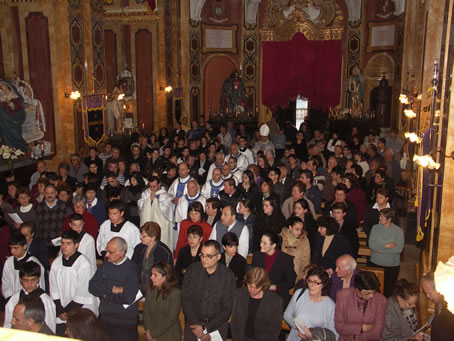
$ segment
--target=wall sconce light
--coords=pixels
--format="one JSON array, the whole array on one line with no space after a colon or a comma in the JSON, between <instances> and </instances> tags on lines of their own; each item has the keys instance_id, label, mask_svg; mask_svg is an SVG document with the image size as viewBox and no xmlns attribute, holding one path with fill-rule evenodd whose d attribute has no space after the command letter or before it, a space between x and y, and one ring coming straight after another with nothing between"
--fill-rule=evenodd
<instances>
[{"instance_id":1,"label":"wall sconce light","mask_svg":"<svg viewBox=\"0 0 454 341\"><path fill-rule=\"evenodd\" d=\"M454 313L454 292L452 289L454 285L454 257L451 257L447 263L439 262L434 275L435 282L437 291L444 296L444 298L448 305L448 310Z\"/></svg>"},{"instance_id":2,"label":"wall sconce light","mask_svg":"<svg viewBox=\"0 0 454 341\"><path fill-rule=\"evenodd\" d=\"M409 104L409 100L407 96L408 95L402 94L400 94L399 99L399 101L403 104Z\"/></svg>"},{"instance_id":3,"label":"wall sconce light","mask_svg":"<svg viewBox=\"0 0 454 341\"><path fill-rule=\"evenodd\" d=\"M415 133L413 133L405 132L405 138L409 140L410 142L415 143L420 143L422 139Z\"/></svg>"},{"instance_id":4,"label":"wall sconce light","mask_svg":"<svg viewBox=\"0 0 454 341\"><path fill-rule=\"evenodd\" d=\"M117 100L118 101L123 100L125 96L125 95L126 94L122 93L118 95Z\"/></svg>"},{"instance_id":5,"label":"wall sconce light","mask_svg":"<svg viewBox=\"0 0 454 341\"><path fill-rule=\"evenodd\" d=\"M165 90L166 93L169 93L173 91L173 90L172 86L166 86L164 90Z\"/></svg>"},{"instance_id":6,"label":"wall sconce light","mask_svg":"<svg viewBox=\"0 0 454 341\"><path fill-rule=\"evenodd\" d=\"M416 113L411 109L406 109L405 108L404 113L406 117L411 119L416 117Z\"/></svg>"},{"instance_id":7,"label":"wall sconce light","mask_svg":"<svg viewBox=\"0 0 454 341\"><path fill-rule=\"evenodd\" d=\"M78 91L72 91L69 95L66 91L64 94L64 97L67 98L71 98L72 100L76 100L80 98L81 96L80 92Z\"/></svg>"},{"instance_id":8,"label":"wall sconce light","mask_svg":"<svg viewBox=\"0 0 454 341\"><path fill-rule=\"evenodd\" d=\"M413 161L417 163L420 166L424 168L433 169L437 170L440 168L440 164L434 161L431 155L428 154L423 156L419 156L415 154L413 158Z\"/></svg>"}]
</instances>

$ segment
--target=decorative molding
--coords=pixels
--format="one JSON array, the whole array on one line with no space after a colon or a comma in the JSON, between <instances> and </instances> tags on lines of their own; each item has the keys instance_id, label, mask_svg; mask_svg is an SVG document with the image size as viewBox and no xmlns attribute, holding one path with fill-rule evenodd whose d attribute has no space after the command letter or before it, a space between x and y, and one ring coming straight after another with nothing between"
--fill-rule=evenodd
<instances>
[{"instance_id":1,"label":"decorative molding","mask_svg":"<svg viewBox=\"0 0 454 341\"><path fill-rule=\"evenodd\" d=\"M327 0L319 4L311 0L293 0L290 6L285 7L278 1L269 1L267 6L263 23L263 27L259 30L263 41L286 41L291 40L296 33L303 33L308 40L341 40L344 29L343 21L344 19L341 8L334 0Z\"/></svg>"},{"instance_id":2,"label":"decorative molding","mask_svg":"<svg viewBox=\"0 0 454 341\"><path fill-rule=\"evenodd\" d=\"M134 23L155 22L159 21L160 15L158 11L150 11L147 6L143 6L125 7L124 8L116 7L104 7L104 23Z\"/></svg>"}]
</instances>

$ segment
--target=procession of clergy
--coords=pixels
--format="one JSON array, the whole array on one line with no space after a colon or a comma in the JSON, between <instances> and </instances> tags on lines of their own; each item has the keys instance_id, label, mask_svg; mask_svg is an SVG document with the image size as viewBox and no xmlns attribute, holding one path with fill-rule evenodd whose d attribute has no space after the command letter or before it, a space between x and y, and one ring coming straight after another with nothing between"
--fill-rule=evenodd
<instances>
[{"instance_id":1,"label":"procession of clergy","mask_svg":"<svg viewBox=\"0 0 454 341\"><path fill-rule=\"evenodd\" d=\"M48 169L45 160L39 160L31 179L19 179L9 170L2 179L0 197L0 255L3 266L1 287L5 312L4 327L88 340L138 340L139 302L143 302L143 320L146 340L189 340L226 340L229 334L235 340L277 340L282 337L282 318L290 328L289 340L311 339L324 340L397 340L397 336L422 341L415 309L417 297L414 284L399 279L400 256L404 245L404 232L396 225L397 215L392 208L396 200L396 186L401 180L400 158L403 142L395 130L385 139L374 130L339 132L325 124L312 131L305 122L297 129L289 122L280 128L275 118L251 133L242 124L236 130L231 122L220 126L218 132L201 116L190 129L177 122L172 134L162 127L158 136L154 134L133 136L128 155L121 155L126 147L105 143L101 153L92 146L85 158L75 153L55 171ZM379 283L374 274L355 268L359 245L357 230L361 224L372 251L369 265L385 269L383 295L379 293ZM424 290L440 307L439 314L449 314L429 275ZM446 335L452 326L439 324L434 330ZM184 332L180 326L181 307L185 316Z\"/></svg>"}]
</instances>

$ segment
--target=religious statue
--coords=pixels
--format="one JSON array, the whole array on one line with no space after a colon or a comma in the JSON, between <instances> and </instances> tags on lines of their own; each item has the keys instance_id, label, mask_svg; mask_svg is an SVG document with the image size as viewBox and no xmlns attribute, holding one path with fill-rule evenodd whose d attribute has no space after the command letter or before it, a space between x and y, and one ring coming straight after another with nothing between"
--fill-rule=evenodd
<instances>
[{"instance_id":1,"label":"religious statue","mask_svg":"<svg viewBox=\"0 0 454 341\"><path fill-rule=\"evenodd\" d=\"M370 109L375 112L376 122L380 127L389 127L390 125L391 110L392 94L392 87L389 86L387 80L384 76L380 81L379 86L375 87L371 92L370 101Z\"/></svg>"},{"instance_id":2,"label":"religious statue","mask_svg":"<svg viewBox=\"0 0 454 341\"><path fill-rule=\"evenodd\" d=\"M262 0L246 0L244 5L245 13L245 23L248 25L255 25L257 22L257 14L259 5Z\"/></svg>"},{"instance_id":3,"label":"religious statue","mask_svg":"<svg viewBox=\"0 0 454 341\"><path fill-rule=\"evenodd\" d=\"M245 92L244 84L237 71L235 71L223 82L221 99L220 104L221 112L228 114L240 114L244 112L247 99Z\"/></svg>"},{"instance_id":4,"label":"religious statue","mask_svg":"<svg viewBox=\"0 0 454 341\"><path fill-rule=\"evenodd\" d=\"M117 83L112 92L109 100L107 104L108 114L108 131L111 132L115 131L120 133L121 129L121 123L123 119L123 104L122 100L124 99L128 86L128 83L126 79L120 79Z\"/></svg>"},{"instance_id":5,"label":"religious statue","mask_svg":"<svg viewBox=\"0 0 454 341\"><path fill-rule=\"evenodd\" d=\"M201 21L201 13L206 0L190 0L190 19L196 21Z\"/></svg>"},{"instance_id":6,"label":"religious statue","mask_svg":"<svg viewBox=\"0 0 454 341\"><path fill-rule=\"evenodd\" d=\"M349 107L351 108L353 117L360 117L362 112L363 107L364 89L364 80L360 72L359 66L355 65L352 71L352 74L349 78L348 90L349 94Z\"/></svg>"},{"instance_id":7,"label":"religious statue","mask_svg":"<svg viewBox=\"0 0 454 341\"><path fill-rule=\"evenodd\" d=\"M17 148L25 152L28 146L22 136L22 124L25 120L26 116L24 108L23 98L17 90L15 86L4 80L0 80L0 143L12 147Z\"/></svg>"}]
</instances>

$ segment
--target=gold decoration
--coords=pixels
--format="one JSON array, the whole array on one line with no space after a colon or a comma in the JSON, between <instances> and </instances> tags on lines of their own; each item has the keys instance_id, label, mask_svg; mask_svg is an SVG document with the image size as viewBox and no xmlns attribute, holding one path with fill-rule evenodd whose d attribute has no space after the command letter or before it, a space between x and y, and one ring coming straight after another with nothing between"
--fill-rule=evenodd
<instances>
[{"instance_id":1,"label":"gold decoration","mask_svg":"<svg viewBox=\"0 0 454 341\"><path fill-rule=\"evenodd\" d=\"M132 23L155 22L159 21L159 12L156 11L150 12L146 6L136 6L132 7L127 7L123 8L115 7L104 7L104 23L125 23L127 24Z\"/></svg>"},{"instance_id":2,"label":"gold decoration","mask_svg":"<svg viewBox=\"0 0 454 341\"><path fill-rule=\"evenodd\" d=\"M343 29L343 15L341 10L334 0L292 0L288 1L270 0L267 6L263 26L259 31L264 41L290 41L297 32L303 33L308 40L338 40L342 39Z\"/></svg>"}]
</instances>

